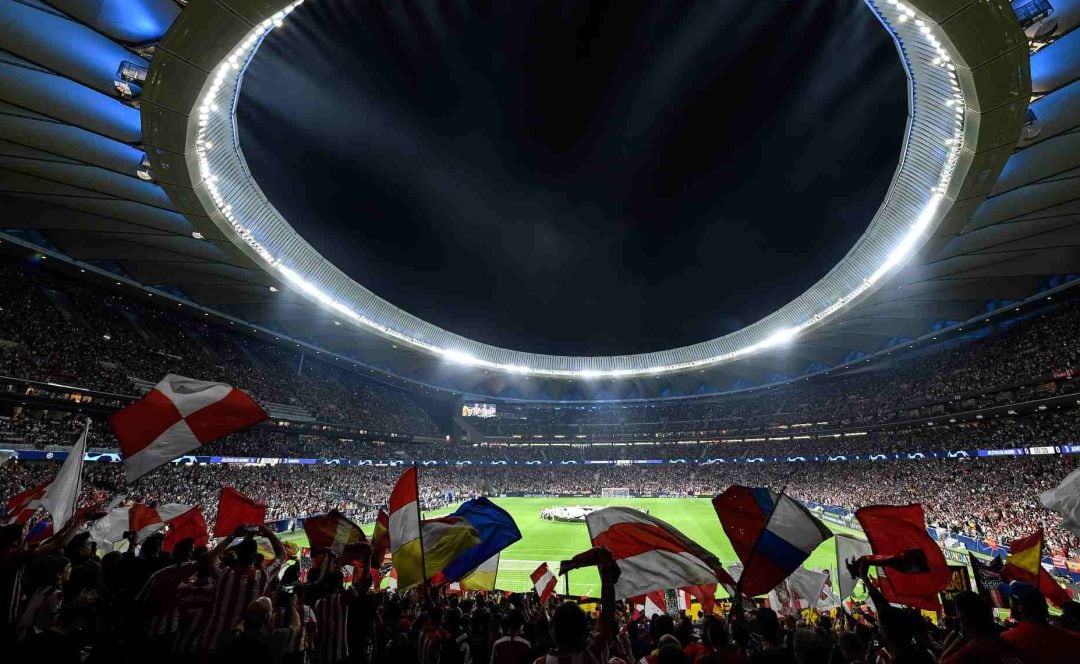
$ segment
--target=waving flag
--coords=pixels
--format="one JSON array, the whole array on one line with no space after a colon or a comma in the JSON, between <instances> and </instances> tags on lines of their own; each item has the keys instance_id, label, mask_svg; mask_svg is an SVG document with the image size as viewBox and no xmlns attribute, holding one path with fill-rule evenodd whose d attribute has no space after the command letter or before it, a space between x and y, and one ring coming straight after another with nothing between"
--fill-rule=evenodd
<instances>
[{"instance_id":1,"label":"waving flag","mask_svg":"<svg viewBox=\"0 0 1080 664\"><path fill-rule=\"evenodd\" d=\"M823 590L828 579L828 574L823 572L816 572L800 567L768 593L770 608L782 615L799 615L802 610L816 608L822 599Z\"/></svg>"},{"instance_id":2,"label":"waving flag","mask_svg":"<svg viewBox=\"0 0 1080 664\"><path fill-rule=\"evenodd\" d=\"M218 512L214 530L214 537L222 537L232 535L239 526L256 526L265 524L266 506L230 487L223 487L220 494Z\"/></svg>"},{"instance_id":3,"label":"waving flag","mask_svg":"<svg viewBox=\"0 0 1080 664\"><path fill-rule=\"evenodd\" d=\"M44 496L51 480L46 480L36 486L26 490L9 499L5 506L5 525L14 524L25 525L41 506L41 500Z\"/></svg>"},{"instance_id":4,"label":"waving flag","mask_svg":"<svg viewBox=\"0 0 1080 664\"><path fill-rule=\"evenodd\" d=\"M847 571L847 562L852 559L856 560L873 553L868 541L848 535L836 534L835 541L840 599L846 599L852 596L858 581Z\"/></svg>"},{"instance_id":5,"label":"waving flag","mask_svg":"<svg viewBox=\"0 0 1080 664\"><path fill-rule=\"evenodd\" d=\"M478 590L491 591L495 589L498 569L501 554L497 553L461 579L460 584L461 589L466 590Z\"/></svg>"},{"instance_id":6,"label":"waving flag","mask_svg":"<svg viewBox=\"0 0 1080 664\"><path fill-rule=\"evenodd\" d=\"M144 504L135 504L128 508L128 530L136 532L140 542L154 533L164 528L173 521L196 508L191 505L169 503L152 508Z\"/></svg>"},{"instance_id":7,"label":"waving flag","mask_svg":"<svg viewBox=\"0 0 1080 664\"><path fill-rule=\"evenodd\" d=\"M530 577L533 583L533 586L539 597L540 603L543 604L555 591L557 584L557 578L550 570L546 562L540 565L531 573Z\"/></svg>"},{"instance_id":8,"label":"waving flag","mask_svg":"<svg viewBox=\"0 0 1080 664\"><path fill-rule=\"evenodd\" d=\"M366 542L366 538L360 528L354 523L338 512L332 512L327 514L305 518L303 522L303 528L312 548L326 548L341 557L343 561L351 561L364 558L363 563L368 564L365 556L356 545Z\"/></svg>"},{"instance_id":9,"label":"waving flag","mask_svg":"<svg viewBox=\"0 0 1080 664\"><path fill-rule=\"evenodd\" d=\"M521 539L521 534L511 515L484 496L464 502L451 516L462 519L475 530L479 539L479 543L461 554L432 579L433 583L440 583L458 581L507 547ZM428 551L426 540L424 551Z\"/></svg>"},{"instance_id":10,"label":"waving flag","mask_svg":"<svg viewBox=\"0 0 1080 664\"><path fill-rule=\"evenodd\" d=\"M1059 513L1062 517L1061 526L1080 538L1080 469L1075 469L1057 487L1040 494L1040 502L1047 508Z\"/></svg>"},{"instance_id":11,"label":"waving flag","mask_svg":"<svg viewBox=\"0 0 1080 664\"><path fill-rule=\"evenodd\" d=\"M191 538L195 547L206 546L209 541L209 530L200 507L197 506L168 521L168 527L162 547L165 552L171 552L176 545L184 539Z\"/></svg>"},{"instance_id":12,"label":"waving flag","mask_svg":"<svg viewBox=\"0 0 1080 664\"><path fill-rule=\"evenodd\" d=\"M941 606L937 595L949 584L952 574L942 551L928 534L922 506L918 504L901 506L879 505L860 508L856 513L856 517L862 526L875 556L897 560L903 558L916 559L910 554L917 551L920 571L905 572L894 567L878 577L883 595L891 602L929 610L936 610Z\"/></svg>"},{"instance_id":13,"label":"waving flag","mask_svg":"<svg viewBox=\"0 0 1080 664\"><path fill-rule=\"evenodd\" d=\"M1008 604L1004 599L1001 592L1003 581L1000 574L1000 569L996 569L983 563L969 550L968 555L977 589L980 595L985 599L990 602L993 607L999 609L1008 608ZM994 561L1000 562L1000 558L993 558Z\"/></svg>"},{"instance_id":14,"label":"waving flag","mask_svg":"<svg viewBox=\"0 0 1080 664\"><path fill-rule=\"evenodd\" d=\"M627 598L628 605L635 607L641 607L641 614L650 619L653 615L661 615L665 613L667 608L666 596L664 591L653 591L643 595L635 596Z\"/></svg>"},{"instance_id":15,"label":"waving flag","mask_svg":"<svg viewBox=\"0 0 1080 664\"><path fill-rule=\"evenodd\" d=\"M1001 578L1007 581L1021 581L1036 587L1054 606L1061 607L1071 599L1067 593L1041 565L1044 540L1044 531L1040 528L1033 533L1011 542L1004 566L1000 570Z\"/></svg>"},{"instance_id":16,"label":"waving flag","mask_svg":"<svg viewBox=\"0 0 1080 664\"><path fill-rule=\"evenodd\" d=\"M1044 538L1043 529L1039 528L1034 533L1012 541L1009 552L1006 557L1006 566L1011 567L1014 574L1020 577L1029 576L1029 583L1035 580L1041 568L1041 563Z\"/></svg>"},{"instance_id":17,"label":"waving flag","mask_svg":"<svg viewBox=\"0 0 1080 664\"><path fill-rule=\"evenodd\" d=\"M378 512L371 540L372 548L372 556L373 560L376 565L381 565L386 554L390 549L389 526L389 517L387 513L380 509Z\"/></svg>"},{"instance_id":18,"label":"waving flag","mask_svg":"<svg viewBox=\"0 0 1080 664\"><path fill-rule=\"evenodd\" d=\"M715 556L665 522L631 508L623 507L609 507L592 512L585 517L593 547L606 547L622 571L615 585L617 599L647 594L652 591L718 583L735 584Z\"/></svg>"},{"instance_id":19,"label":"waving flag","mask_svg":"<svg viewBox=\"0 0 1080 664\"><path fill-rule=\"evenodd\" d=\"M268 415L249 395L226 384L198 380L169 374L142 398L110 416L109 422L120 445L125 467L126 482L130 483L161 465L195 449L267 419Z\"/></svg>"},{"instance_id":20,"label":"waving flag","mask_svg":"<svg viewBox=\"0 0 1080 664\"><path fill-rule=\"evenodd\" d=\"M86 450L90 421L87 419L82 433L64 461L52 482L49 485L40 501L41 506L49 511L54 532L59 532L75 513L76 505L82 486L81 474Z\"/></svg>"},{"instance_id":21,"label":"waving flag","mask_svg":"<svg viewBox=\"0 0 1080 664\"><path fill-rule=\"evenodd\" d=\"M705 585L691 586L680 589L688 593L696 599L701 604L702 610L707 615L712 615L715 605L715 595L718 584L703 584Z\"/></svg>"},{"instance_id":22,"label":"waving flag","mask_svg":"<svg viewBox=\"0 0 1080 664\"><path fill-rule=\"evenodd\" d=\"M820 544L832 536L831 532L802 505L788 496L767 489L733 485L712 500L713 507L736 553L745 567L739 581L739 590L748 597L767 593L797 569Z\"/></svg>"},{"instance_id":23,"label":"waving flag","mask_svg":"<svg viewBox=\"0 0 1080 664\"><path fill-rule=\"evenodd\" d=\"M427 579L434 581L445 579L445 570L464 555L467 551L480 543L479 535L474 527L465 519L455 516L448 516L439 518L425 519L421 525L423 552L423 559ZM402 589L408 588L402 581Z\"/></svg>"},{"instance_id":24,"label":"waving flag","mask_svg":"<svg viewBox=\"0 0 1080 664\"><path fill-rule=\"evenodd\" d=\"M423 541L421 535L417 471L415 465L404 472L397 482L389 497L389 543L398 586L403 590L423 582L425 573L424 562Z\"/></svg>"}]
</instances>

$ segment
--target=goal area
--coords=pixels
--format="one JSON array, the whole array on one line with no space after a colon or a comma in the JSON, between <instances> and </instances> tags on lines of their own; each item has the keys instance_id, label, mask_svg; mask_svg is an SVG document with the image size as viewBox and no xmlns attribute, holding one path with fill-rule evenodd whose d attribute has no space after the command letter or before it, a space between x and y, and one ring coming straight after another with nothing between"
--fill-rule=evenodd
<instances>
[{"instance_id":1,"label":"goal area","mask_svg":"<svg viewBox=\"0 0 1080 664\"><path fill-rule=\"evenodd\" d=\"M601 490L601 496L607 498L628 498L630 495L630 491L628 487L603 487Z\"/></svg>"}]
</instances>

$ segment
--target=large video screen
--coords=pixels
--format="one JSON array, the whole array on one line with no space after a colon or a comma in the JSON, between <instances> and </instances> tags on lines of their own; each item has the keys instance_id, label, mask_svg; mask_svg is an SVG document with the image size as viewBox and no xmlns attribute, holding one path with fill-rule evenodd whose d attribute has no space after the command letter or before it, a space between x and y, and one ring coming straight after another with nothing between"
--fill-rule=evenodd
<instances>
[{"instance_id":1,"label":"large video screen","mask_svg":"<svg viewBox=\"0 0 1080 664\"><path fill-rule=\"evenodd\" d=\"M472 417L491 418L496 417L496 405L488 403L466 403L462 405L462 417Z\"/></svg>"}]
</instances>

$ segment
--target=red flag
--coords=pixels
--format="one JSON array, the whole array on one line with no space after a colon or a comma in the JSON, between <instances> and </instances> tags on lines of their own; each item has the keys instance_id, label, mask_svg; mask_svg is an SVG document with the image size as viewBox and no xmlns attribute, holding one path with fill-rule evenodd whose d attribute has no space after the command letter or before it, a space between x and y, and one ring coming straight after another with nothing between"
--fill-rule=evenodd
<instances>
[{"instance_id":1,"label":"red flag","mask_svg":"<svg viewBox=\"0 0 1080 664\"><path fill-rule=\"evenodd\" d=\"M906 574L894 568L879 576L882 592L890 602L931 610L940 608L938 593L947 586L951 578L951 573L943 553L927 532L923 508L918 503L904 506L875 505L861 508L856 513L856 517L863 527L874 554L884 556L910 555L910 550L919 549L926 558L926 570Z\"/></svg>"},{"instance_id":2,"label":"red flag","mask_svg":"<svg viewBox=\"0 0 1080 664\"><path fill-rule=\"evenodd\" d=\"M387 513L380 509L377 516L375 525L372 536L372 546L373 550L372 557L376 565L381 564L386 553L390 549L389 528L389 517Z\"/></svg>"},{"instance_id":3,"label":"red flag","mask_svg":"<svg viewBox=\"0 0 1080 664\"><path fill-rule=\"evenodd\" d=\"M266 506L255 501L230 487L223 487L220 494L218 514L214 529L214 537L221 537L231 535L240 526L257 526L265 523Z\"/></svg>"},{"instance_id":4,"label":"red flag","mask_svg":"<svg viewBox=\"0 0 1080 664\"><path fill-rule=\"evenodd\" d=\"M198 506L173 519L169 524L169 529L164 538L163 547L164 552L171 552L177 543L185 539L193 538L195 547L205 546L209 543L208 528L201 510Z\"/></svg>"},{"instance_id":5,"label":"red flag","mask_svg":"<svg viewBox=\"0 0 1080 664\"><path fill-rule=\"evenodd\" d=\"M717 588L717 584L703 584L705 585L691 586L681 589L687 592L695 598L701 604L703 612L707 615L711 615L715 606L715 593Z\"/></svg>"},{"instance_id":6,"label":"red flag","mask_svg":"<svg viewBox=\"0 0 1080 664\"><path fill-rule=\"evenodd\" d=\"M129 519L129 530L138 532L148 527L163 524L163 520L155 510L144 504L138 503L131 506L128 513Z\"/></svg>"},{"instance_id":7,"label":"red flag","mask_svg":"<svg viewBox=\"0 0 1080 664\"><path fill-rule=\"evenodd\" d=\"M268 415L249 395L226 384L203 381L169 374L142 398L110 416L110 425L120 445L124 463L126 479L129 483L160 466L190 451L267 419Z\"/></svg>"}]
</instances>

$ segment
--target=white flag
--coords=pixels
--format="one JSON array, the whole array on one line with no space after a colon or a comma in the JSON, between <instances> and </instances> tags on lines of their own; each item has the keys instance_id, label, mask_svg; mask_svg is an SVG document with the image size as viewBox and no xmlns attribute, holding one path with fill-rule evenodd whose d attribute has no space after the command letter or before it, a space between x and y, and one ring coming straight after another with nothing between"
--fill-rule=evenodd
<instances>
[{"instance_id":1,"label":"white flag","mask_svg":"<svg viewBox=\"0 0 1080 664\"><path fill-rule=\"evenodd\" d=\"M45 493L41 500L41 505L51 514L53 533L59 532L74 514L77 500L81 489L81 473L85 454L90 421L86 420L82 434L71 450L54 479L46 489Z\"/></svg>"},{"instance_id":2,"label":"white flag","mask_svg":"<svg viewBox=\"0 0 1080 664\"><path fill-rule=\"evenodd\" d=\"M872 549L867 541L847 535L838 534L834 536L837 558L837 569L838 583L840 592L839 599L843 600L848 598L853 594L857 581L852 578L846 567L846 561L852 558L858 558L872 553Z\"/></svg>"},{"instance_id":3,"label":"white flag","mask_svg":"<svg viewBox=\"0 0 1080 664\"><path fill-rule=\"evenodd\" d=\"M106 553L116 550L125 550L129 542L123 537L123 533L129 529L130 520L129 515L131 507L112 507L105 516L95 521L88 530L92 541L96 543L99 551Z\"/></svg>"},{"instance_id":4,"label":"white flag","mask_svg":"<svg viewBox=\"0 0 1080 664\"><path fill-rule=\"evenodd\" d=\"M1077 469L1067 476L1057 488L1045 492L1040 495L1040 501L1047 508L1059 513L1063 517L1062 526L1074 534L1080 537L1080 469Z\"/></svg>"}]
</instances>

